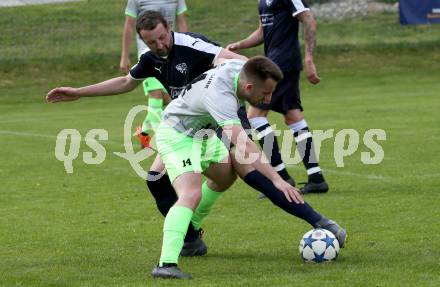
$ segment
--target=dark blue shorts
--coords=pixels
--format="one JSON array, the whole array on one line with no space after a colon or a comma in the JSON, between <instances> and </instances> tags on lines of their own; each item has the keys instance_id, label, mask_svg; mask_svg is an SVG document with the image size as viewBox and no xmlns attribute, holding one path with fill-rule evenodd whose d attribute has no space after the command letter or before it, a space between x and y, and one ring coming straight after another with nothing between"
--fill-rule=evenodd
<instances>
[{"instance_id":1,"label":"dark blue shorts","mask_svg":"<svg viewBox=\"0 0 440 287\"><path fill-rule=\"evenodd\" d=\"M282 114L286 114L288 110L295 109L299 109L303 112L303 108L301 104L299 87L300 71L292 71L290 72L284 72L284 78L278 83L276 88L272 96L270 104L259 104L257 107L263 110L271 110Z\"/></svg>"}]
</instances>

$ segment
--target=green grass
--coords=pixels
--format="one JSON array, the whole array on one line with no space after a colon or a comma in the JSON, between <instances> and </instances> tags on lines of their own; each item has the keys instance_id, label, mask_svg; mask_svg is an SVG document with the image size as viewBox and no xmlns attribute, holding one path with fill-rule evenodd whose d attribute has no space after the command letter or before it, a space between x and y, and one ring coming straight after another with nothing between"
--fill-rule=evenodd
<instances>
[{"instance_id":1,"label":"green grass","mask_svg":"<svg viewBox=\"0 0 440 287\"><path fill-rule=\"evenodd\" d=\"M59 85L85 85L117 75L123 17L124 1L86 1L77 3L0 9L0 186L0 286L230 286L392 286L437 286L440 253L439 202L440 167L438 161L439 152L440 26L400 27L395 14L385 14L359 19L319 22L319 50L315 58L323 82L315 87L302 80L302 92L306 118L313 130L334 130L334 136L343 129L356 129L360 135L359 151L344 159L344 168L337 167L334 158L334 139L322 142L321 163L332 191L324 196L307 196L306 200L318 210L343 224L349 230L350 240L337 262L323 265L302 264L296 248L301 235L309 229L308 225L285 214L266 201L256 200L257 194L239 180L222 198L205 224L205 240L209 246L209 254L202 258L181 259L181 266L196 278L190 282L153 281L149 275L159 256L163 222L141 178L137 177L127 162L112 153L123 151L123 123L129 108L145 102L139 90L123 96L88 99L72 103L51 105L44 103L44 96L49 89ZM257 24L255 1L207 1L189 1L191 30L203 33L224 44L246 36ZM82 160L83 152L93 151L82 141L79 157L74 161L74 174L66 174L63 165L54 156L56 134L64 128L78 128L83 138L90 129L101 128L109 132L106 160L100 166L87 165ZM387 140L380 143L385 152L384 161L377 165L363 165L360 153L370 151L361 141L365 131L373 128L386 130ZM307 178L301 164L288 167L298 182ZM271 121L283 128L279 115L271 115ZM262 50L258 48L246 52L249 56ZM147 169L150 161L141 163Z\"/></svg>"}]
</instances>

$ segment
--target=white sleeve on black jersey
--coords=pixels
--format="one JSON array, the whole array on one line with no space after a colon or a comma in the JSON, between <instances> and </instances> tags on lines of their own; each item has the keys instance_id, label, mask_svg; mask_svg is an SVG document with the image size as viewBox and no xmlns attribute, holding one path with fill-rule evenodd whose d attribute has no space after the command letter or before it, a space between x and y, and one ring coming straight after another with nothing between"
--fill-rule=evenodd
<instances>
[{"instance_id":1,"label":"white sleeve on black jersey","mask_svg":"<svg viewBox=\"0 0 440 287\"><path fill-rule=\"evenodd\" d=\"M174 33L175 38L174 39L174 43L175 45L187 47L197 51L205 54L209 54L213 55L212 60L213 64L215 60L220 52L222 48L223 47L220 47L204 41L204 40L197 38L195 38L189 35L181 33Z\"/></svg>"},{"instance_id":2,"label":"white sleeve on black jersey","mask_svg":"<svg viewBox=\"0 0 440 287\"><path fill-rule=\"evenodd\" d=\"M291 12L293 17L295 17L299 14L305 11L309 11L310 10L306 2L302 0L289 0L287 1L291 2Z\"/></svg>"}]
</instances>

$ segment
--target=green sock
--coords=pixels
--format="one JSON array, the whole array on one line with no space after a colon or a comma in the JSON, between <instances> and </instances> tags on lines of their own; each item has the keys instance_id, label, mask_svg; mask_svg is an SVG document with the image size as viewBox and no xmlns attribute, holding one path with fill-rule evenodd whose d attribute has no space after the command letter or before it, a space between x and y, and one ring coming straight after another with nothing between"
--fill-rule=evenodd
<instances>
[{"instance_id":1,"label":"green sock","mask_svg":"<svg viewBox=\"0 0 440 287\"><path fill-rule=\"evenodd\" d=\"M193 217L192 215L191 221L193 225L196 230L200 229L201 226L204 219L208 216L211 211L212 207L218 199L223 193L224 192L218 192L214 191L208 187L207 182L205 181L202 186L202 196L198 206L194 212Z\"/></svg>"},{"instance_id":2,"label":"green sock","mask_svg":"<svg viewBox=\"0 0 440 287\"><path fill-rule=\"evenodd\" d=\"M142 125L142 132L146 133L150 130L151 130L155 131L157 128L161 120L161 116L163 109L163 99L151 98L151 96L148 100L148 112L146 117Z\"/></svg>"},{"instance_id":3,"label":"green sock","mask_svg":"<svg viewBox=\"0 0 440 287\"><path fill-rule=\"evenodd\" d=\"M165 219L163 231L164 232L163 239L162 250L160 259L159 266L161 266L165 263L173 263L177 264L179 255L184 243L184 238L186 234L193 212L191 209L183 206L173 206L169 211Z\"/></svg>"}]
</instances>

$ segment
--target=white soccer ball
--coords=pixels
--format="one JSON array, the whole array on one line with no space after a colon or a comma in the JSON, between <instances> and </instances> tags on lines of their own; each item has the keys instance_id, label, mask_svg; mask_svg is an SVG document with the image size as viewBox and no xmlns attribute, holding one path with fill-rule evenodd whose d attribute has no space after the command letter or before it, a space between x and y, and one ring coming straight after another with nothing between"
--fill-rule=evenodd
<instances>
[{"instance_id":1,"label":"white soccer ball","mask_svg":"<svg viewBox=\"0 0 440 287\"><path fill-rule=\"evenodd\" d=\"M332 261L336 259L338 255L340 247L338 241L333 233L324 229L318 228L309 231L303 235L299 245L299 249L300 255L305 262L313 262L318 263Z\"/></svg>"}]
</instances>

